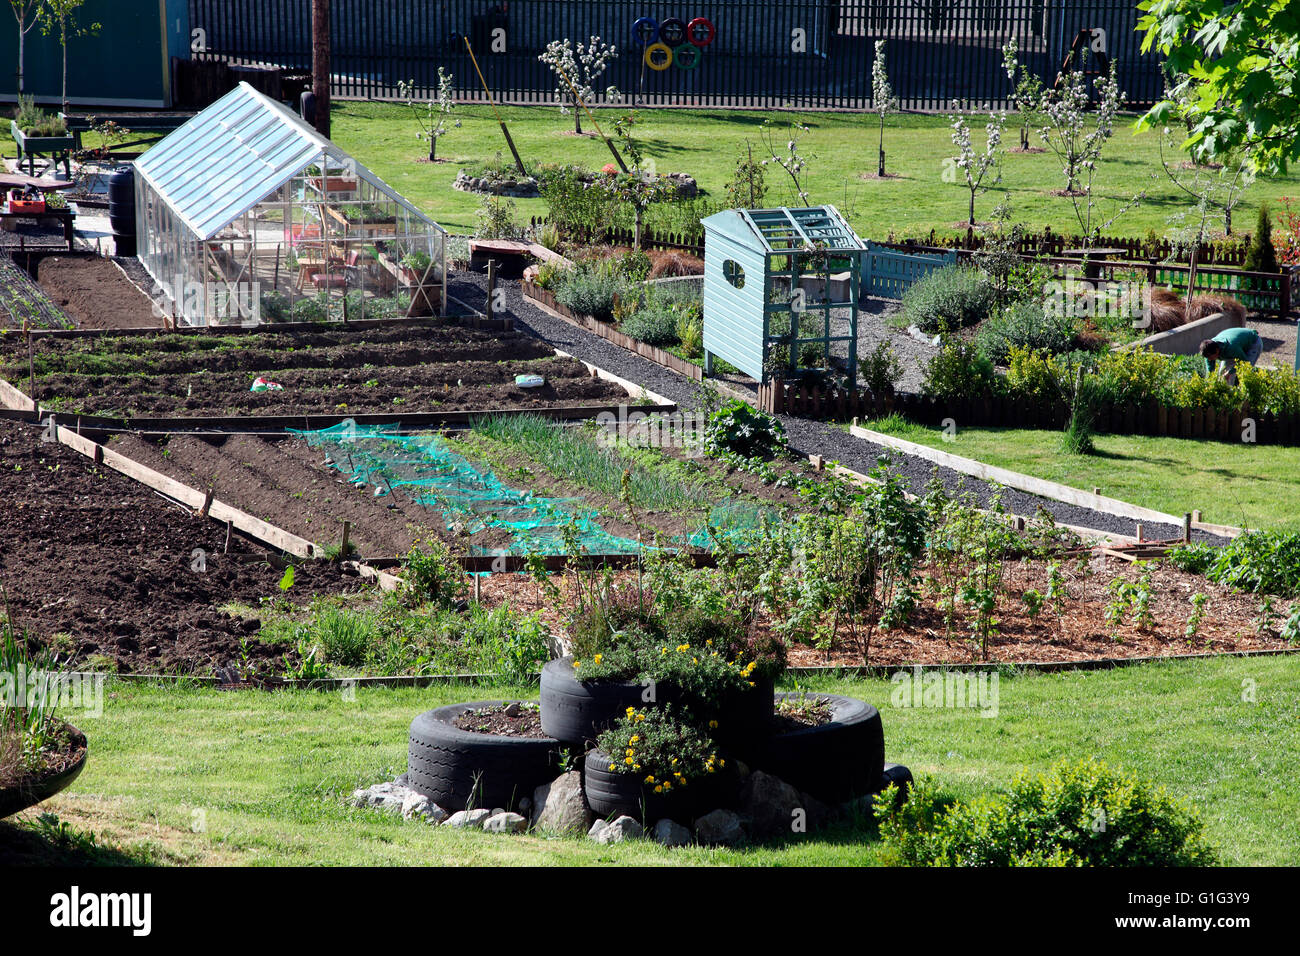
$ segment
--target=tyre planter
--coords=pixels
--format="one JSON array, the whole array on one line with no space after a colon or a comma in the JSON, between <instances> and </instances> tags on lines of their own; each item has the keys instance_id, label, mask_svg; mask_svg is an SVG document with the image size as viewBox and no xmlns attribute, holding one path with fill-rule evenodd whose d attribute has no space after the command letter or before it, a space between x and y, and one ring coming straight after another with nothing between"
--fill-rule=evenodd
<instances>
[{"instance_id":1,"label":"tyre planter","mask_svg":"<svg viewBox=\"0 0 1300 956\"><path fill-rule=\"evenodd\" d=\"M515 809L523 797L531 798L536 787L553 779L558 773L559 741L552 738L511 737L463 730L454 725L455 719L467 711L502 705L509 701L477 701L450 705L427 711L416 717L410 726L408 753L408 780L411 787L445 809L455 811L470 807Z\"/></svg>"},{"instance_id":2,"label":"tyre planter","mask_svg":"<svg viewBox=\"0 0 1300 956\"><path fill-rule=\"evenodd\" d=\"M825 724L772 735L765 758L758 762L759 768L780 778L798 789L829 803L838 803L879 790L884 766L884 744L881 718L875 707L861 700L832 694L814 695L829 702L832 714L831 720ZM778 694L777 699L796 698L796 694Z\"/></svg>"},{"instance_id":3,"label":"tyre planter","mask_svg":"<svg viewBox=\"0 0 1300 956\"><path fill-rule=\"evenodd\" d=\"M583 763L583 788L588 807L597 816L605 818L627 815L649 825L666 818L687 825L697 817L720 807L734 805L738 785L732 773L726 772L693 782L667 793L655 793L652 786L645 785L643 774L625 774L607 769L615 759L597 748L588 752Z\"/></svg>"},{"instance_id":4,"label":"tyre planter","mask_svg":"<svg viewBox=\"0 0 1300 956\"><path fill-rule=\"evenodd\" d=\"M82 748L82 754L75 764L60 771L20 782L10 787L0 788L0 818L6 817L35 805L59 793L71 784L83 770L88 754L85 736L75 728L71 728L74 745Z\"/></svg>"},{"instance_id":5,"label":"tyre planter","mask_svg":"<svg viewBox=\"0 0 1300 956\"><path fill-rule=\"evenodd\" d=\"M644 686L638 682L612 681L582 681L576 676L570 656L548 662L542 669L540 693L542 730L548 735L569 743L593 743L599 733L613 725L630 707L641 708L649 704L643 700ZM744 758L752 758L763 750L771 730L773 684L756 680L756 687L724 702L714 715L719 723L716 735L719 745ZM655 704L685 704L689 702L678 686L661 681L656 687Z\"/></svg>"},{"instance_id":6,"label":"tyre planter","mask_svg":"<svg viewBox=\"0 0 1300 956\"><path fill-rule=\"evenodd\" d=\"M594 741L600 732L608 728L631 707L647 706L642 697L645 688L639 683L616 681L593 681L585 683L576 678L571 656L548 661L542 669L540 684L541 723L543 732L561 741L578 744ZM656 689L657 703L676 701L675 689L660 684Z\"/></svg>"}]
</instances>

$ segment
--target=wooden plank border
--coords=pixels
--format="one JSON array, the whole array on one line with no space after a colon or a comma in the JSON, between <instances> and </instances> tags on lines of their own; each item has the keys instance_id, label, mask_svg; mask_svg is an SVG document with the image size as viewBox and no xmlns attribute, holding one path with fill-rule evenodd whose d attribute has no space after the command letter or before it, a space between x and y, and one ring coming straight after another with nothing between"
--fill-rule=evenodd
<instances>
[{"instance_id":1,"label":"wooden plank border","mask_svg":"<svg viewBox=\"0 0 1300 956\"><path fill-rule=\"evenodd\" d=\"M1183 525L1184 518L1109 497L1012 471L941 451L928 446L891 436L852 424L849 431L853 436L918 457L950 469L1027 493L1123 518L1178 527ZM1220 536L1235 537L1243 533L1243 529L1221 525L1209 525L1194 519L1191 526Z\"/></svg>"}]
</instances>

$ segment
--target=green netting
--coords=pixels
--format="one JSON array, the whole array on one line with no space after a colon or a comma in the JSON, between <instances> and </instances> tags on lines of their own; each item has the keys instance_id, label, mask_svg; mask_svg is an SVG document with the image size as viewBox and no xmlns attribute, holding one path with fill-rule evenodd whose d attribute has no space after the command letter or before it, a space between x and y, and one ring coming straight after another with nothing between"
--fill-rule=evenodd
<instances>
[{"instance_id":1,"label":"green netting","mask_svg":"<svg viewBox=\"0 0 1300 956\"><path fill-rule=\"evenodd\" d=\"M344 474L355 487L372 487L377 498L400 492L442 519L447 530L473 534L500 528L510 536L507 548L476 548L477 554L565 554L565 530L571 527L584 551L599 555L636 553L642 546L636 541L607 532L601 525L597 513L581 500L540 496L504 485L490 470L481 470L452 450L443 438L429 433L402 435L399 426L360 426L350 419L336 426L314 431L289 429L309 444L324 451L326 463ZM760 532L766 510L752 503L728 500L716 505L698 529L669 543L708 549L720 538L741 549Z\"/></svg>"}]
</instances>

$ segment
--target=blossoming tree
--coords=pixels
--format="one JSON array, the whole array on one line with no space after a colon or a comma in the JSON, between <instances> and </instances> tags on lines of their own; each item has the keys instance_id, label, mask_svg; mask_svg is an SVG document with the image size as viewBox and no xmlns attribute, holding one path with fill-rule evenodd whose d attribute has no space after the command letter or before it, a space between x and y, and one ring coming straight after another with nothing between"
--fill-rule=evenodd
<instances>
[{"instance_id":1,"label":"blossoming tree","mask_svg":"<svg viewBox=\"0 0 1300 956\"><path fill-rule=\"evenodd\" d=\"M557 75L556 96L560 100L562 114L572 109L575 133L581 134L581 105L590 102L596 95L595 84L613 59L617 58L617 48L612 44L607 44L597 36L591 36L586 44L573 42L567 38L550 42L538 59ZM606 99L617 100L622 97L616 86L610 84L605 91Z\"/></svg>"}]
</instances>

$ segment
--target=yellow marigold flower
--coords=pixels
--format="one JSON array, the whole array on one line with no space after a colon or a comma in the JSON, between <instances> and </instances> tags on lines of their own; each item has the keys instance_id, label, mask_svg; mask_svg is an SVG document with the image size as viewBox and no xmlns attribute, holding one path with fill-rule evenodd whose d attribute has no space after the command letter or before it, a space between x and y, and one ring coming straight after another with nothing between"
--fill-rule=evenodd
<instances>
[{"instance_id":1,"label":"yellow marigold flower","mask_svg":"<svg viewBox=\"0 0 1300 956\"><path fill-rule=\"evenodd\" d=\"M635 715L635 721L641 721L645 719L645 715L640 713Z\"/></svg>"},{"instance_id":2,"label":"yellow marigold flower","mask_svg":"<svg viewBox=\"0 0 1300 956\"><path fill-rule=\"evenodd\" d=\"M698 665L699 661L698 658L694 657L692 659L692 663L696 665Z\"/></svg>"},{"instance_id":3,"label":"yellow marigold flower","mask_svg":"<svg viewBox=\"0 0 1300 956\"><path fill-rule=\"evenodd\" d=\"M662 793L664 788L663 785L655 785L654 792L658 793Z\"/></svg>"},{"instance_id":4,"label":"yellow marigold flower","mask_svg":"<svg viewBox=\"0 0 1300 956\"><path fill-rule=\"evenodd\" d=\"M749 687L753 687L756 686L754 682L751 681L747 683Z\"/></svg>"},{"instance_id":5,"label":"yellow marigold flower","mask_svg":"<svg viewBox=\"0 0 1300 956\"><path fill-rule=\"evenodd\" d=\"M582 663L578 660L573 661L573 667L576 669L580 667Z\"/></svg>"},{"instance_id":6,"label":"yellow marigold flower","mask_svg":"<svg viewBox=\"0 0 1300 956\"><path fill-rule=\"evenodd\" d=\"M631 716L635 713L635 708L630 706L626 710L626 715Z\"/></svg>"},{"instance_id":7,"label":"yellow marigold flower","mask_svg":"<svg viewBox=\"0 0 1300 956\"><path fill-rule=\"evenodd\" d=\"M628 757L631 757L635 755L635 749L628 748L625 752Z\"/></svg>"},{"instance_id":8,"label":"yellow marigold flower","mask_svg":"<svg viewBox=\"0 0 1300 956\"><path fill-rule=\"evenodd\" d=\"M714 773L715 769L713 765L709 764L708 766L707 764L707 771L710 773Z\"/></svg>"},{"instance_id":9,"label":"yellow marigold flower","mask_svg":"<svg viewBox=\"0 0 1300 956\"><path fill-rule=\"evenodd\" d=\"M616 764L614 763L610 763L608 769L613 772L616 768Z\"/></svg>"},{"instance_id":10,"label":"yellow marigold flower","mask_svg":"<svg viewBox=\"0 0 1300 956\"><path fill-rule=\"evenodd\" d=\"M602 659L602 654L598 653L593 656L593 662L599 665Z\"/></svg>"},{"instance_id":11,"label":"yellow marigold flower","mask_svg":"<svg viewBox=\"0 0 1300 956\"><path fill-rule=\"evenodd\" d=\"M634 734L630 739L629 743L633 743L639 742L640 738L638 734Z\"/></svg>"},{"instance_id":12,"label":"yellow marigold flower","mask_svg":"<svg viewBox=\"0 0 1300 956\"><path fill-rule=\"evenodd\" d=\"M655 784L655 778L652 774L646 776L644 782L648 784Z\"/></svg>"},{"instance_id":13,"label":"yellow marigold flower","mask_svg":"<svg viewBox=\"0 0 1300 956\"><path fill-rule=\"evenodd\" d=\"M634 761L632 757L625 757L624 763L627 765L632 765Z\"/></svg>"},{"instance_id":14,"label":"yellow marigold flower","mask_svg":"<svg viewBox=\"0 0 1300 956\"><path fill-rule=\"evenodd\" d=\"M711 728L716 729L718 726L718 721L715 719L709 721L708 726Z\"/></svg>"},{"instance_id":15,"label":"yellow marigold flower","mask_svg":"<svg viewBox=\"0 0 1300 956\"><path fill-rule=\"evenodd\" d=\"M725 766L725 759L719 759L718 763L720 767L721 766Z\"/></svg>"},{"instance_id":16,"label":"yellow marigold flower","mask_svg":"<svg viewBox=\"0 0 1300 956\"><path fill-rule=\"evenodd\" d=\"M705 645L711 647L712 645L712 640L710 639L706 639Z\"/></svg>"},{"instance_id":17,"label":"yellow marigold flower","mask_svg":"<svg viewBox=\"0 0 1300 956\"><path fill-rule=\"evenodd\" d=\"M663 790L668 791L666 790L671 790L672 786L670 782L666 781L662 784Z\"/></svg>"}]
</instances>

